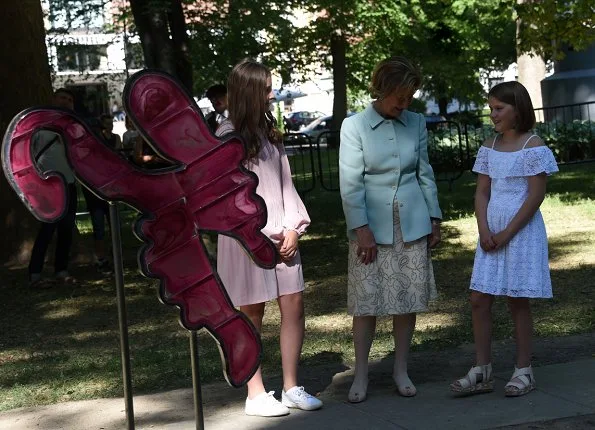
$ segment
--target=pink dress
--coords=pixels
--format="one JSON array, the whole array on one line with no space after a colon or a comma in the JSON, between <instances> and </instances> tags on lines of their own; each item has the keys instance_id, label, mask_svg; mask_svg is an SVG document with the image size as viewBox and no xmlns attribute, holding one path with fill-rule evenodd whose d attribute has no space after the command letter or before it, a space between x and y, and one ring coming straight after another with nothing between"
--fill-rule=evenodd
<instances>
[{"instance_id":1,"label":"pink dress","mask_svg":"<svg viewBox=\"0 0 595 430\"><path fill-rule=\"evenodd\" d=\"M235 306L262 303L286 295L304 290L304 285L301 262L299 251L291 262L278 264L274 269L263 269L254 264L236 240L226 236L218 235L217 264L218 273L231 299ZM295 230L299 236L303 234L310 223L309 215L293 184L288 159L284 149L272 144L267 140L263 140L261 150L257 158L246 163L246 167L260 178L256 193L264 199L268 211L267 225L261 230L276 244L280 244L287 230ZM228 121L224 121L215 133L220 136L233 131L233 125Z\"/></svg>"}]
</instances>

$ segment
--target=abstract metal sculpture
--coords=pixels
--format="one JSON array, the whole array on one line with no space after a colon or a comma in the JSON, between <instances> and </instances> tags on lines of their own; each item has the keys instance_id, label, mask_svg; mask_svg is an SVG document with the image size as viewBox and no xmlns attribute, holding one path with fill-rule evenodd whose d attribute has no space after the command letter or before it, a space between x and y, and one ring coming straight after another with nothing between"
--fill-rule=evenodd
<instances>
[{"instance_id":1,"label":"abstract metal sculpture","mask_svg":"<svg viewBox=\"0 0 595 430\"><path fill-rule=\"evenodd\" d=\"M10 124L4 138L2 152L2 165L10 184L33 215L41 221L54 222L64 214L67 191L60 173L42 170L35 164L31 149L31 139L36 132L43 129L54 131L62 136L68 161L80 182L104 200L124 202L142 213L135 225L135 232L145 243L139 253L139 266L144 275L160 279L160 296L163 302L180 307L181 324L189 330L207 329L217 340L221 351L227 381L236 388L248 381L259 366L261 347L259 335L246 317L234 308L216 272L209 262L200 232L210 231L231 236L239 241L257 264L269 268L275 267L277 256L275 246L260 230L266 224L266 208L263 200L256 195L257 177L242 166L246 154L244 144L235 134L219 139L211 134L194 100L184 91L175 79L161 72L143 71L131 77L126 86L124 96L126 111L142 136L158 154L175 164L172 168L149 171L129 163L122 155L108 147L73 112L52 108L32 108L19 113Z\"/></svg>"}]
</instances>

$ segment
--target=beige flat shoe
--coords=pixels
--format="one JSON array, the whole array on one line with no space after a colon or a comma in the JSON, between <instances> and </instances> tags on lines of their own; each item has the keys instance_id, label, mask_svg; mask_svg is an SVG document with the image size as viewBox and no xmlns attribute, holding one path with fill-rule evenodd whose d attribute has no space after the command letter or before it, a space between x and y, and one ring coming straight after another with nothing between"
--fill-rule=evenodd
<instances>
[{"instance_id":1,"label":"beige flat shoe","mask_svg":"<svg viewBox=\"0 0 595 430\"><path fill-rule=\"evenodd\" d=\"M367 392L368 382L367 380L364 387L359 386L355 386L355 383L353 383L348 394L348 401L351 403L359 403L365 401L367 398Z\"/></svg>"},{"instance_id":2,"label":"beige flat shoe","mask_svg":"<svg viewBox=\"0 0 595 430\"><path fill-rule=\"evenodd\" d=\"M407 397L412 397L417 394L417 390L415 386L409 378L410 377L406 377L403 381L402 379L400 385L393 373L393 380L395 383L398 392L400 396Z\"/></svg>"}]
</instances>

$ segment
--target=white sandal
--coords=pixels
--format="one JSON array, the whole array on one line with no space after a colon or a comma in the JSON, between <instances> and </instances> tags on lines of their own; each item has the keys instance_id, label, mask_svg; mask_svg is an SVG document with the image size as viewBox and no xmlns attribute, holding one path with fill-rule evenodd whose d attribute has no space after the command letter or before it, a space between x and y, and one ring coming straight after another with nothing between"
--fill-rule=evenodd
<instances>
[{"instance_id":1,"label":"white sandal","mask_svg":"<svg viewBox=\"0 0 595 430\"><path fill-rule=\"evenodd\" d=\"M450 385L451 391L458 394L473 394L490 392L494 390L494 380L492 376L492 365L490 363L486 365L475 366L470 369L466 376L456 381Z\"/></svg>"},{"instance_id":2,"label":"white sandal","mask_svg":"<svg viewBox=\"0 0 595 430\"><path fill-rule=\"evenodd\" d=\"M526 394L535 389L535 379L533 375L532 368L531 366L519 369L515 365L515 370L509 382L505 386L505 395L508 397L517 397L522 396Z\"/></svg>"}]
</instances>

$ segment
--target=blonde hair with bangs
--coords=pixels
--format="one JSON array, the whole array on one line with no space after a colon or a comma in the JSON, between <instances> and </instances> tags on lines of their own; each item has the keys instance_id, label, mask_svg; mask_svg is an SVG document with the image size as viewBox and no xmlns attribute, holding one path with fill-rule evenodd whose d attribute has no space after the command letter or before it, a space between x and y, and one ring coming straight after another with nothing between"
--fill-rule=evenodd
<instances>
[{"instance_id":1,"label":"blonde hair with bangs","mask_svg":"<svg viewBox=\"0 0 595 430\"><path fill-rule=\"evenodd\" d=\"M394 56L384 60L377 64L372 74L371 82L369 87L370 95L376 99L381 99L390 95L398 88L407 90L413 93L420 88L422 81L421 73L417 67L406 58L401 56Z\"/></svg>"}]
</instances>

